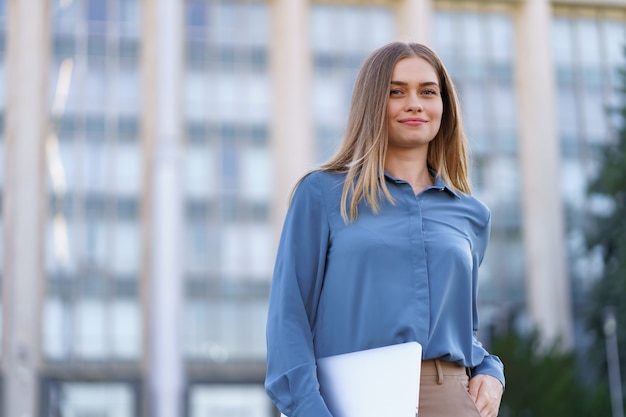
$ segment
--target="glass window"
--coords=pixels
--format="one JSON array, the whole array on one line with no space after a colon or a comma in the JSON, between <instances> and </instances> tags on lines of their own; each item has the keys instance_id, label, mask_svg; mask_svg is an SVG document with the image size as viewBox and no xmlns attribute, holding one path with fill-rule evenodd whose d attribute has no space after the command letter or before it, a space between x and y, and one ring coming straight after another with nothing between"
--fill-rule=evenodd
<instances>
[{"instance_id":1,"label":"glass window","mask_svg":"<svg viewBox=\"0 0 626 417\"><path fill-rule=\"evenodd\" d=\"M77 417L106 417L110 416L121 417L132 417L138 415L136 391L130 384L124 383L69 382L61 382L55 389L48 392L49 397L48 402L54 404L58 404L59 415Z\"/></svg>"},{"instance_id":2,"label":"glass window","mask_svg":"<svg viewBox=\"0 0 626 417\"><path fill-rule=\"evenodd\" d=\"M54 32L60 34L69 34L74 33L78 10L77 1L55 1L51 3L53 10Z\"/></svg>"},{"instance_id":3,"label":"glass window","mask_svg":"<svg viewBox=\"0 0 626 417\"><path fill-rule=\"evenodd\" d=\"M597 20L582 18L576 20L576 38L580 53L579 57L580 61L583 66L597 66L601 64L601 48L599 28Z\"/></svg>"},{"instance_id":4,"label":"glass window","mask_svg":"<svg viewBox=\"0 0 626 417\"><path fill-rule=\"evenodd\" d=\"M48 297L44 305L43 324L43 347L44 355L50 359L61 359L69 356L73 338L70 331L71 327L70 323L71 311L68 304L61 299L56 297Z\"/></svg>"},{"instance_id":5,"label":"glass window","mask_svg":"<svg viewBox=\"0 0 626 417\"><path fill-rule=\"evenodd\" d=\"M85 75L84 106L86 114L95 114L99 115L105 113L106 96L108 85L105 73L104 63L98 64L97 65L95 60Z\"/></svg>"},{"instance_id":6,"label":"glass window","mask_svg":"<svg viewBox=\"0 0 626 417\"><path fill-rule=\"evenodd\" d=\"M562 185L562 191L564 200L567 204L571 204L575 207L580 207L586 199L585 174L580 163L580 161L575 158L563 158L561 165Z\"/></svg>"},{"instance_id":7,"label":"glass window","mask_svg":"<svg viewBox=\"0 0 626 417\"><path fill-rule=\"evenodd\" d=\"M491 105L494 110L497 109L498 117L491 121L497 130L502 132L506 131L517 132L517 104L514 90L508 85L495 84L490 86L491 90ZM514 152L516 149L516 142L513 138L507 145L513 145L511 146L502 146L502 148Z\"/></svg>"},{"instance_id":8,"label":"glass window","mask_svg":"<svg viewBox=\"0 0 626 417\"><path fill-rule=\"evenodd\" d=\"M46 252L45 271L48 279L46 303L42 312L42 332L44 357L48 360L70 362L93 361L100 363L113 359L138 361L142 356L142 325L137 282L142 271L143 247L139 205L143 184L144 161L139 136L139 119L141 91L140 61L141 5L140 0L117 0L113 1L85 0L81 1L54 1L51 7L53 59L50 71L50 103L65 103L60 114L53 114L53 122L58 138L47 139L46 151L49 185L49 216L46 227ZM66 99L55 94L64 74L59 70L69 63L71 68Z\"/></svg>"},{"instance_id":9,"label":"glass window","mask_svg":"<svg viewBox=\"0 0 626 417\"><path fill-rule=\"evenodd\" d=\"M209 235L209 228L207 225L208 220L206 216L197 216L195 217L186 219L185 241L184 262L186 269L189 273L194 275L199 274L203 274L209 272L210 261L214 260L209 257L211 247L210 242L210 238L215 239L215 237Z\"/></svg>"},{"instance_id":10,"label":"glass window","mask_svg":"<svg viewBox=\"0 0 626 417\"><path fill-rule=\"evenodd\" d=\"M2 303L0 300L0 355L3 351L2 347L4 346L3 339L3 319L3 312ZM2 284L2 280L0 276L0 287ZM0 401L2 398L2 394L0 394ZM0 290L0 298L2 294Z\"/></svg>"},{"instance_id":11,"label":"glass window","mask_svg":"<svg viewBox=\"0 0 626 417\"><path fill-rule=\"evenodd\" d=\"M84 191L103 194L107 191L108 164L111 159L108 154L111 148L102 140L89 140L84 142L85 149L82 158L82 181L84 181Z\"/></svg>"},{"instance_id":12,"label":"glass window","mask_svg":"<svg viewBox=\"0 0 626 417\"><path fill-rule=\"evenodd\" d=\"M559 131L561 147L561 172L562 192L566 212L568 249L570 264L569 270L573 280L575 293L581 294L593 279L590 267L592 258L582 254L582 225L592 208L586 192L588 179L593 176L597 146L613 140L615 131L621 122L615 113L610 113L611 107L621 103L617 87L622 79L618 72L624 65L623 45L625 20L617 13L605 18L599 10L595 15L581 14L574 8L569 8L566 15L559 15L554 18L556 30L553 36L553 47L558 58L557 68L559 111Z\"/></svg>"},{"instance_id":13,"label":"glass window","mask_svg":"<svg viewBox=\"0 0 626 417\"><path fill-rule=\"evenodd\" d=\"M245 224L232 224L224 227L222 238L222 272L223 276L235 279L248 279L258 277L265 279L271 274L272 262L272 246L267 244L272 240L272 234L269 225Z\"/></svg>"},{"instance_id":14,"label":"glass window","mask_svg":"<svg viewBox=\"0 0 626 417\"><path fill-rule=\"evenodd\" d=\"M183 331L183 335L185 356L194 359L199 358L212 357L212 346L209 336L209 329L206 324L207 320L211 320L209 313L209 308L207 303L204 299L187 297L183 306L184 312L184 321L185 325Z\"/></svg>"},{"instance_id":15,"label":"glass window","mask_svg":"<svg viewBox=\"0 0 626 417\"><path fill-rule=\"evenodd\" d=\"M108 347L106 327L106 318L107 314L106 307L104 300L95 298L84 298L76 301L76 309L73 319L74 323L75 335L74 341L77 355L82 358L87 359L101 359L106 357Z\"/></svg>"},{"instance_id":16,"label":"glass window","mask_svg":"<svg viewBox=\"0 0 626 417\"><path fill-rule=\"evenodd\" d=\"M609 117L608 112L608 104L602 91L598 89L593 90L592 87L587 87L583 86L584 91L591 91L588 93L583 93L584 99L581 104L585 130L585 135L589 143L605 143L610 139L607 128L608 128L607 121Z\"/></svg>"},{"instance_id":17,"label":"glass window","mask_svg":"<svg viewBox=\"0 0 626 417\"><path fill-rule=\"evenodd\" d=\"M477 13L464 13L462 22L463 34L462 41L465 47L465 52L470 62L477 64L484 62L484 54L491 51L485 48L485 44L487 40L485 34L485 26L488 19L488 15ZM477 76L483 75L485 72L478 72Z\"/></svg>"},{"instance_id":18,"label":"glass window","mask_svg":"<svg viewBox=\"0 0 626 417\"><path fill-rule=\"evenodd\" d=\"M107 248L108 238L111 231L110 230L106 221L99 216L91 216L85 219L84 230L84 237L83 258L90 266L97 267L103 267L108 264Z\"/></svg>"},{"instance_id":19,"label":"glass window","mask_svg":"<svg viewBox=\"0 0 626 417\"><path fill-rule=\"evenodd\" d=\"M76 191L76 183L77 177L75 168L76 154L76 142L69 138L58 139L55 137L49 137L46 141L46 151L49 179L52 192L60 194L66 191L71 193Z\"/></svg>"},{"instance_id":20,"label":"glass window","mask_svg":"<svg viewBox=\"0 0 626 417\"><path fill-rule=\"evenodd\" d=\"M218 162L215 151L212 146L210 146L205 143L188 143L185 150L185 160L184 165L185 173L184 182L187 196L194 199L211 198L216 196L216 177Z\"/></svg>"},{"instance_id":21,"label":"glass window","mask_svg":"<svg viewBox=\"0 0 626 417\"><path fill-rule=\"evenodd\" d=\"M208 322L209 338L210 341L215 341L211 345L211 354L213 359L222 361L233 360L234 353L230 348L233 344L233 337L243 334L243 330L240 326L240 322L236 317L237 312L235 306L237 301L232 297L225 297L219 300L212 300L209 309L209 317L213 319Z\"/></svg>"},{"instance_id":22,"label":"glass window","mask_svg":"<svg viewBox=\"0 0 626 417\"><path fill-rule=\"evenodd\" d=\"M241 21L237 17L243 17L244 13L237 13L240 6L234 2L210 2L211 11L210 12L210 26L213 30L213 37L220 40L221 43L226 44L231 44L236 43L241 37Z\"/></svg>"},{"instance_id":23,"label":"glass window","mask_svg":"<svg viewBox=\"0 0 626 417\"><path fill-rule=\"evenodd\" d=\"M270 152L267 148L255 148L241 149L241 168L239 188L244 199L254 202L264 203L271 199L271 194L273 181L272 174L272 164Z\"/></svg>"},{"instance_id":24,"label":"glass window","mask_svg":"<svg viewBox=\"0 0 626 417\"><path fill-rule=\"evenodd\" d=\"M112 356L122 359L141 359L141 342L142 326L140 304L137 299L116 299L111 304L111 323L110 327L111 331L111 342Z\"/></svg>"},{"instance_id":25,"label":"glass window","mask_svg":"<svg viewBox=\"0 0 626 417\"><path fill-rule=\"evenodd\" d=\"M274 254L270 252L272 235L268 208L272 195L272 168L267 129L271 113L271 85L268 68L268 54L270 38L270 5L266 2L187 1L186 60L184 86L184 114L187 133L185 142L183 175L185 203L183 250L186 283L184 349L187 358L223 361L234 360L234 351L227 347L236 342L247 352L247 358L261 359L260 351L248 348L258 342L241 324L240 315L223 305L229 302L241 309L267 294L260 292L241 301L231 294L249 293L252 285L268 286Z\"/></svg>"},{"instance_id":26,"label":"glass window","mask_svg":"<svg viewBox=\"0 0 626 417\"><path fill-rule=\"evenodd\" d=\"M481 310L500 309L504 299L510 300L523 293L516 290L523 286L524 272L522 263L509 262L509 254L504 248L514 251L516 259L521 259L521 244L510 245L509 236L521 236L520 184L517 142L517 119L514 68L515 50L513 17L510 13L499 11L491 11L485 6L485 10L459 11L436 11L434 15L433 35L434 47L443 60L459 90L464 122L473 156L474 168L472 172L475 188L474 193L492 210L492 228L491 241L484 262L481 267L481 280L489 283L481 293L479 302ZM497 278L504 276L510 277L510 283L504 283Z\"/></svg>"},{"instance_id":27,"label":"glass window","mask_svg":"<svg viewBox=\"0 0 626 417\"><path fill-rule=\"evenodd\" d=\"M107 12L106 7L108 3L97 0L86 0L86 4L87 20L102 21L106 20L107 16Z\"/></svg>"},{"instance_id":28,"label":"glass window","mask_svg":"<svg viewBox=\"0 0 626 417\"><path fill-rule=\"evenodd\" d=\"M143 170L142 165L143 160L140 145L138 141L118 141L114 146L112 150L112 160L115 161L115 168L111 174L109 180L113 189L111 190L121 197L132 197L140 195L143 180L142 175Z\"/></svg>"},{"instance_id":29,"label":"glass window","mask_svg":"<svg viewBox=\"0 0 626 417\"><path fill-rule=\"evenodd\" d=\"M203 385L195 384L190 387L189 402L189 417L219 416L240 417L269 417L273 416L273 409L265 392L261 385Z\"/></svg>"},{"instance_id":30,"label":"glass window","mask_svg":"<svg viewBox=\"0 0 626 417\"><path fill-rule=\"evenodd\" d=\"M570 21L567 19L557 17L553 19L552 32L553 39L552 40L552 47L554 60L557 67L571 65L573 58L573 48Z\"/></svg>"},{"instance_id":31,"label":"glass window","mask_svg":"<svg viewBox=\"0 0 626 417\"><path fill-rule=\"evenodd\" d=\"M141 87L139 68L134 65L120 65L116 80L116 106L117 110L121 116L135 116L139 114L140 105Z\"/></svg>"},{"instance_id":32,"label":"glass window","mask_svg":"<svg viewBox=\"0 0 626 417\"><path fill-rule=\"evenodd\" d=\"M139 0L118 0L119 2L118 8L119 12L119 22L126 27L133 27L138 28L141 21ZM128 32L123 33L128 35Z\"/></svg>"},{"instance_id":33,"label":"glass window","mask_svg":"<svg viewBox=\"0 0 626 417\"><path fill-rule=\"evenodd\" d=\"M246 332L250 335L249 337L252 342L247 348L249 351L248 356L266 358L266 334L265 334L268 304L267 297L256 299L256 300L248 305L245 320L243 324Z\"/></svg>"},{"instance_id":34,"label":"glass window","mask_svg":"<svg viewBox=\"0 0 626 417\"><path fill-rule=\"evenodd\" d=\"M315 159L320 162L326 160L332 153L341 139L347 118L354 84L358 71L363 61L373 50L394 39L395 35L394 17L391 8L376 6L351 6L319 4L313 4L311 8L310 25L314 67L312 95L313 123L316 132L335 132L339 134L325 135L317 138ZM363 27L372 28L364 32Z\"/></svg>"},{"instance_id":35,"label":"glass window","mask_svg":"<svg viewBox=\"0 0 626 417\"><path fill-rule=\"evenodd\" d=\"M491 98L489 89L482 80L469 80L459 85L464 121L466 129L470 132L485 132L490 124L489 122L492 117L492 113L488 111L488 102Z\"/></svg>"},{"instance_id":36,"label":"glass window","mask_svg":"<svg viewBox=\"0 0 626 417\"><path fill-rule=\"evenodd\" d=\"M141 231L139 222L136 218L128 219L121 218L113 223L113 243L111 246L111 271L116 274L124 276L133 276L142 269L140 264L142 257Z\"/></svg>"},{"instance_id":37,"label":"glass window","mask_svg":"<svg viewBox=\"0 0 626 417\"><path fill-rule=\"evenodd\" d=\"M252 3L247 6L248 17L247 36L246 41L251 45L265 49L264 48L270 43L270 25L267 24L270 20L269 11L265 4L259 3Z\"/></svg>"},{"instance_id":38,"label":"glass window","mask_svg":"<svg viewBox=\"0 0 626 417\"><path fill-rule=\"evenodd\" d=\"M188 27L196 28L202 28L206 26L207 22L207 5L206 1L200 0L187 0L186 5L186 23Z\"/></svg>"},{"instance_id":39,"label":"glass window","mask_svg":"<svg viewBox=\"0 0 626 417\"><path fill-rule=\"evenodd\" d=\"M444 11L439 11L435 13L434 20L435 26L438 28L437 33L437 40L438 50L437 52L448 68L448 70L453 63L453 57L457 55L454 51L459 47L458 42L458 38L455 34L460 26L460 13L455 13Z\"/></svg>"},{"instance_id":40,"label":"glass window","mask_svg":"<svg viewBox=\"0 0 626 417\"><path fill-rule=\"evenodd\" d=\"M328 52L333 44L333 35L332 26L333 8L326 5L315 5L311 15L312 42L312 46L315 51L322 52Z\"/></svg>"},{"instance_id":41,"label":"glass window","mask_svg":"<svg viewBox=\"0 0 626 417\"><path fill-rule=\"evenodd\" d=\"M4 270L4 260L3 256L4 250L4 230L3 219L1 215L0 218L0 297L2 293L1 289L2 289L1 283L2 285L2 273ZM0 328L1 330L1 325Z\"/></svg>"},{"instance_id":42,"label":"glass window","mask_svg":"<svg viewBox=\"0 0 626 417\"><path fill-rule=\"evenodd\" d=\"M271 95L270 87L271 83L267 74L252 74L242 81L241 85L246 93L246 100L240 104L242 109L244 109L246 117L250 123L264 123L268 121L270 117L271 105L270 99Z\"/></svg>"},{"instance_id":43,"label":"glass window","mask_svg":"<svg viewBox=\"0 0 626 417\"><path fill-rule=\"evenodd\" d=\"M206 75L203 71L188 71L185 78L185 89L186 111L188 118L195 121L204 121L206 110L206 104L208 96L209 87Z\"/></svg>"},{"instance_id":44,"label":"glass window","mask_svg":"<svg viewBox=\"0 0 626 417\"><path fill-rule=\"evenodd\" d=\"M560 88L558 96L559 123L561 134L568 136L575 136L579 128L580 128L576 122L579 119L578 114L578 104L575 98L575 90L567 88Z\"/></svg>"},{"instance_id":45,"label":"glass window","mask_svg":"<svg viewBox=\"0 0 626 417\"><path fill-rule=\"evenodd\" d=\"M487 17L489 24L488 26L491 33L491 48L489 53L495 61L510 64L514 59L514 49L510 47L515 44L514 35L514 31L509 16L494 13Z\"/></svg>"},{"instance_id":46,"label":"glass window","mask_svg":"<svg viewBox=\"0 0 626 417\"><path fill-rule=\"evenodd\" d=\"M4 187L4 179L5 171L4 167L6 166L5 163L5 146L4 139L0 133L0 167L2 167L0 170L0 195L2 195ZM2 79L2 78L0 78L0 84ZM1 73L0 76L1 77Z\"/></svg>"},{"instance_id":47,"label":"glass window","mask_svg":"<svg viewBox=\"0 0 626 417\"><path fill-rule=\"evenodd\" d=\"M626 35L623 22L614 20L608 20L604 22L603 28L604 36L606 40L606 48L607 64L612 76L611 81L613 85L618 84L620 79L619 70L623 67L624 55L624 42Z\"/></svg>"},{"instance_id":48,"label":"glass window","mask_svg":"<svg viewBox=\"0 0 626 417\"><path fill-rule=\"evenodd\" d=\"M332 125L341 125L345 123L345 119L349 106L349 100L345 97L351 97L352 92L347 90L348 83L344 80L336 78L327 79L326 77L320 76L314 78L313 83L314 98L313 105L314 117L319 120L323 120ZM350 91L354 85L349 85Z\"/></svg>"},{"instance_id":49,"label":"glass window","mask_svg":"<svg viewBox=\"0 0 626 417\"><path fill-rule=\"evenodd\" d=\"M6 107L6 91L5 87L6 73L6 65L1 56L0 58L0 111L4 112L4 110Z\"/></svg>"},{"instance_id":50,"label":"glass window","mask_svg":"<svg viewBox=\"0 0 626 417\"><path fill-rule=\"evenodd\" d=\"M265 358L265 322L267 315L267 301L265 297L261 298L244 295L224 295L220 297L211 297L207 299L197 296L202 292L194 287L195 296L189 296L184 306L185 328L184 332L186 357L197 359L206 359L218 362L247 359Z\"/></svg>"},{"instance_id":51,"label":"glass window","mask_svg":"<svg viewBox=\"0 0 626 417\"><path fill-rule=\"evenodd\" d=\"M74 240L76 236L75 223L69 215L69 209L59 209L55 214L51 215L47 237L48 241L47 252L47 263L48 271L56 273L75 271L75 251L76 246Z\"/></svg>"}]
</instances>

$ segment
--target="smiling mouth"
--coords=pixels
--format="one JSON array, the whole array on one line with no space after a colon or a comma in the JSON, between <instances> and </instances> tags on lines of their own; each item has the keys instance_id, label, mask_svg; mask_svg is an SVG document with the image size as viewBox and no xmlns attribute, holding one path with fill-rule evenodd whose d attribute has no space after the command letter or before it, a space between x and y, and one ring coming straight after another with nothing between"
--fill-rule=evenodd
<instances>
[{"instance_id":1,"label":"smiling mouth","mask_svg":"<svg viewBox=\"0 0 626 417\"><path fill-rule=\"evenodd\" d=\"M405 125L412 126L418 126L426 123L427 121L423 119L419 118L411 118L409 119L405 119L399 120L399 122Z\"/></svg>"}]
</instances>

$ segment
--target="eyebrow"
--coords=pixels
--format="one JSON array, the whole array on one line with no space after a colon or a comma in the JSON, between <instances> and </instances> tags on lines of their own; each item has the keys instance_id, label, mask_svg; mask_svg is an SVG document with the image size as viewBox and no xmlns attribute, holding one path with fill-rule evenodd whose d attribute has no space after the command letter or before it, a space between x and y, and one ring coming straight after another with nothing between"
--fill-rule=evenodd
<instances>
[{"instance_id":1,"label":"eyebrow","mask_svg":"<svg viewBox=\"0 0 626 417\"><path fill-rule=\"evenodd\" d=\"M429 86L435 86L439 87L438 83L433 81L429 81L427 82L423 82L419 84L420 87ZM389 83L392 85L408 86L408 83L403 81L397 81L393 80Z\"/></svg>"}]
</instances>

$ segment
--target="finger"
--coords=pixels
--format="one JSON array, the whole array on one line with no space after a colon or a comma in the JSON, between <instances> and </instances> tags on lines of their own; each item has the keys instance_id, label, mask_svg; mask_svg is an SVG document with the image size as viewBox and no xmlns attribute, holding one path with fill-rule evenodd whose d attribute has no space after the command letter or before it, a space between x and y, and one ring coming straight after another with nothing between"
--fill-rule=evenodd
<instances>
[{"instance_id":1,"label":"finger","mask_svg":"<svg viewBox=\"0 0 626 417\"><path fill-rule=\"evenodd\" d=\"M497 411L499 407L499 399L495 396L491 396L481 395L476 405L482 417L497 416Z\"/></svg>"},{"instance_id":2,"label":"finger","mask_svg":"<svg viewBox=\"0 0 626 417\"><path fill-rule=\"evenodd\" d=\"M475 400L475 404L481 415L482 416L484 416L487 409L488 409L489 403L488 399L483 395L481 395Z\"/></svg>"},{"instance_id":3,"label":"finger","mask_svg":"<svg viewBox=\"0 0 626 417\"><path fill-rule=\"evenodd\" d=\"M495 411L499 403L495 395L490 395L486 390L480 391L480 393L476 401L476 406L480 413L482 417L492 416L496 415Z\"/></svg>"},{"instance_id":4,"label":"finger","mask_svg":"<svg viewBox=\"0 0 626 417\"><path fill-rule=\"evenodd\" d=\"M473 398L475 402L479 395L481 383L481 380L478 378L474 378L469 380L469 393L472 398Z\"/></svg>"}]
</instances>

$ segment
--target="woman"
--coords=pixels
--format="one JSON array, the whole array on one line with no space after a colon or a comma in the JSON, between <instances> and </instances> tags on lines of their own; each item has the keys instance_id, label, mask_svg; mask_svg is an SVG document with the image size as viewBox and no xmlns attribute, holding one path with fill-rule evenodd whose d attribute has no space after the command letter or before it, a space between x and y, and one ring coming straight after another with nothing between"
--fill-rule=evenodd
<instances>
[{"instance_id":1,"label":"woman","mask_svg":"<svg viewBox=\"0 0 626 417\"><path fill-rule=\"evenodd\" d=\"M467 148L455 89L445 68L435 52L420 44L394 42L375 51L365 62L356 80L345 137L339 151L329 162L302 178L294 190L279 245L271 291L267 331L268 356L266 390L279 409L289 417L331 417L320 393L316 372L316 358L412 341L421 343L423 351L419 417L496 417L504 385L503 365L497 357L489 354L475 338L478 326L476 306L478 270L486 249L490 227L490 211L470 194Z\"/></svg>"}]
</instances>

